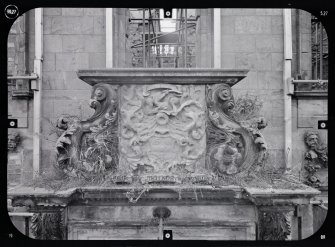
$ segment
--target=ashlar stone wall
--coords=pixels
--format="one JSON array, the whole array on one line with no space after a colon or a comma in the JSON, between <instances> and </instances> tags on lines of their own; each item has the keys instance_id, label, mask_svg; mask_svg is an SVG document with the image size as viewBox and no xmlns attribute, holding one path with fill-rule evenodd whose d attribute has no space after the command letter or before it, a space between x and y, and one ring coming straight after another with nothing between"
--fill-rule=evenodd
<instances>
[{"instance_id":1,"label":"ashlar stone wall","mask_svg":"<svg viewBox=\"0 0 335 247\"><path fill-rule=\"evenodd\" d=\"M257 96L263 103L263 107L260 113L268 120L268 126L262 132L268 145L269 153L269 159L267 163L277 169L284 167L284 110L283 87L283 15L282 9L221 9L221 22L222 26L221 31L221 67L228 69L248 69L249 71L246 78L232 88L235 98L247 94Z\"/></svg>"},{"instance_id":2,"label":"ashlar stone wall","mask_svg":"<svg viewBox=\"0 0 335 247\"><path fill-rule=\"evenodd\" d=\"M44 8L43 25L44 42L43 47L44 56L43 65L42 120L42 170L47 167L55 163L55 142L57 138L55 131L55 124L57 119L63 114L73 115L83 119L88 118L93 112L88 103L91 87L76 77L76 72L78 69L99 68L105 68L105 9L101 8Z\"/></svg>"}]
</instances>

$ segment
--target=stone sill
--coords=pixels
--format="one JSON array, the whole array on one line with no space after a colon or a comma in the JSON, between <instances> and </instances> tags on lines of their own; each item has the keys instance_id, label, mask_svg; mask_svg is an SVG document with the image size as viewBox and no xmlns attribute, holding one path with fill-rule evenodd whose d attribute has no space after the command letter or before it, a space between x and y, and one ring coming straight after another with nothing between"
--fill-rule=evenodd
<instances>
[{"instance_id":1,"label":"stone sill","mask_svg":"<svg viewBox=\"0 0 335 247\"><path fill-rule=\"evenodd\" d=\"M295 91L293 95L293 97L298 98L308 98L312 99L319 98L328 98L328 91Z\"/></svg>"},{"instance_id":2,"label":"stone sill","mask_svg":"<svg viewBox=\"0 0 335 247\"><path fill-rule=\"evenodd\" d=\"M33 92L30 90L13 90L12 93L12 98L33 98Z\"/></svg>"}]
</instances>

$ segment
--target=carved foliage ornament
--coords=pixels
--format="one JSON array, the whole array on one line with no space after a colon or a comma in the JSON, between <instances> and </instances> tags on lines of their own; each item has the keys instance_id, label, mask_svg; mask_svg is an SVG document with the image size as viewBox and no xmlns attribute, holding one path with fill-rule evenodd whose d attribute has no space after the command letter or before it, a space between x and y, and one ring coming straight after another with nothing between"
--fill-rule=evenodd
<instances>
[{"instance_id":1,"label":"carved foliage ornament","mask_svg":"<svg viewBox=\"0 0 335 247\"><path fill-rule=\"evenodd\" d=\"M31 220L31 230L36 239L47 240L60 240L65 239L65 231L64 216L62 212L60 211L56 212L35 213Z\"/></svg>"},{"instance_id":2,"label":"carved foliage ornament","mask_svg":"<svg viewBox=\"0 0 335 247\"><path fill-rule=\"evenodd\" d=\"M266 150L267 148L263 136L258 130L266 126L264 119L260 118L260 119L241 122L237 122L232 115L235 104L231 88L226 84L217 84L207 87L207 96L208 118L209 120L207 128L207 165L216 173L220 176L228 176L243 172L247 172L250 167L255 164L259 166L263 163L267 153Z\"/></svg>"},{"instance_id":3,"label":"carved foliage ornament","mask_svg":"<svg viewBox=\"0 0 335 247\"><path fill-rule=\"evenodd\" d=\"M57 154L57 164L64 172L71 176L84 177L89 173L93 172L95 173L104 172L107 170L112 171L116 169L118 159L117 154L118 139L117 138L117 87L105 84L98 84L93 87L90 102L90 107L96 110L92 116L83 122L76 119L69 119L63 118L58 121L58 128L65 130L56 142Z\"/></svg>"},{"instance_id":4,"label":"carved foliage ornament","mask_svg":"<svg viewBox=\"0 0 335 247\"><path fill-rule=\"evenodd\" d=\"M291 230L287 212L275 211L265 210L267 211L260 211L259 220L259 236L260 240L286 240L289 235Z\"/></svg>"},{"instance_id":5,"label":"carved foliage ornament","mask_svg":"<svg viewBox=\"0 0 335 247\"><path fill-rule=\"evenodd\" d=\"M204 91L201 86L187 85L183 85L155 84L157 85L121 86L121 99L120 112L121 116L120 129L121 134L120 145L121 164L125 169L129 169L130 173L161 173L163 174L176 171L181 167L189 172L194 172L200 164L205 151L205 110Z\"/></svg>"},{"instance_id":6,"label":"carved foliage ornament","mask_svg":"<svg viewBox=\"0 0 335 247\"><path fill-rule=\"evenodd\" d=\"M323 144L319 143L319 135L317 131L306 131L304 138L308 150L305 154L305 163L304 167L305 173L305 183L316 188L321 186L327 184L327 179L323 173L322 175L322 171L325 171L328 167L328 147Z\"/></svg>"}]
</instances>

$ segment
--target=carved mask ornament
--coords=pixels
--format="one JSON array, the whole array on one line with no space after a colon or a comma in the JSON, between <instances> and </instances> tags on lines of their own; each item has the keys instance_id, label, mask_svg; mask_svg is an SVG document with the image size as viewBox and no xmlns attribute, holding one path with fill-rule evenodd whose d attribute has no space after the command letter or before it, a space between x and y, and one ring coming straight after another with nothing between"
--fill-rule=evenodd
<instances>
[{"instance_id":1,"label":"carved mask ornament","mask_svg":"<svg viewBox=\"0 0 335 247\"><path fill-rule=\"evenodd\" d=\"M8 134L8 150L11 151L15 151L20 142L20 136L18 132L12 132Z\"/></svg>"},{"instance_id":2,"label":"carved mask ornament","mask_svg":"<svg viewBox=\"0 0 335 247\"><path fill-rule=\"evenodd\" d=\"M304 180L306 184L311 186L317 188L321 186L327 186L328 184L327 172L326 170L328 166L328 151L327 147L319 142L319 137L318 132L314 131L307 131L304 137L305 143L309 150L305 154L304 174Z\"/></svg>"}]
</instances>

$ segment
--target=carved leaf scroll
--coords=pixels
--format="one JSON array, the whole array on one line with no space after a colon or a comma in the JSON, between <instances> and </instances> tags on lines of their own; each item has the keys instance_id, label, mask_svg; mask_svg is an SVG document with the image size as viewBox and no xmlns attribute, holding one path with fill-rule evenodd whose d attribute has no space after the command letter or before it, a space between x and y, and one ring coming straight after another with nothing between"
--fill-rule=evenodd
<instances>
[{"instance_id":1,"label":"carved leaf scroll","mask_svg":"<svg viewBox=\"0 0 335 247\"><path fill-rule=\"evenodd\" d=\"M262 165L266 157L266 151L267 147L264 139L259 129L266 126L264 118L254 119L247 121L239 122L234 119L233 114L233 110L235 106L234 98L230 86L226 84L215 84L207 87L208 126L207 129L207 166L220 176L230 176L235 174L247 172L252 166L256 169Z\"/></svg>"},{"instance_id":2,"label":"carved leaf scroll","mask_svg":"<svg viewBox=\"0 0 335 247\"><path fill-rule=\"evenodd\" d=\"M98 84L93 87L90 102L90 107L96 110L90 119L83 121L76 119L61 119L58 123L58 128L64 130L56 143L57 153L57 164L67 175L78 177L84 177L89 173L100 173L108 170L112 171L117 169L117 164L118 160L117 153L118 142L117 133L117 87L106 84Z\"/></svg>"}]
</instances>

